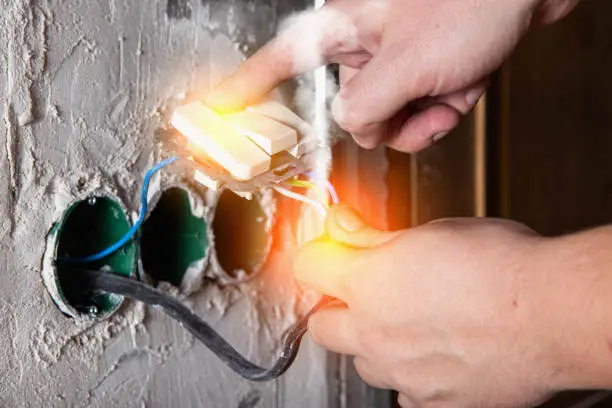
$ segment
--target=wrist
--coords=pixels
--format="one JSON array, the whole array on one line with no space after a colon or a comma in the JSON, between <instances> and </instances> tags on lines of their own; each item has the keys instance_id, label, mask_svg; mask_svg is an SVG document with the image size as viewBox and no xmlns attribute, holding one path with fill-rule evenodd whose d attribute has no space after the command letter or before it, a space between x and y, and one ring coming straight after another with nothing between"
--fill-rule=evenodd
<instances>
[{"instance_id":1,"label":"wrist","mask_svg":"<svg viewBox=\"0 0 612 408\"><path fill-rule=\"evenodd\" d=\"M553 390L612 388L612 227L606 227L586 232L544 240L538 255L536 272L538 283L535 287L534 299L538 299L538 308L547 359Z\"/></svg>"}]
</instances>

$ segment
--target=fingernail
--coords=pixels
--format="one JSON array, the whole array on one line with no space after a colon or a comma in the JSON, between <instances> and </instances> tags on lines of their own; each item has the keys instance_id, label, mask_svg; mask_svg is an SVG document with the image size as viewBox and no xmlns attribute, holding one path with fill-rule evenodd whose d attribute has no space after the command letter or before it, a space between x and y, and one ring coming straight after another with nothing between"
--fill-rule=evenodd
<instances>
[{"instance_id":1,"label":"fingernail","mask_svg":"<svg viewBox=\"0 0 612 408\"><path fill-rule=\"evenodd\" d=\"M338 93L332 102L331 109L331 113L334 119L338 124L343 123L343 114L344 116L343 107L343 103L342 98L340 93Z\"/></svg>"},{"instance_id":2,"label":"fingernail","mask_svg":"<svg viewBox=\"0 0 612 408\"><path fill-rule=\"evenodd\" d=\"M358 145L365 148L366 142L363 137L357 134L351 134L352 137L356 143Z\"/></svg>"},{"instance_id":3,"label":"fingernail","mask_svg":"<svg viewBox=\"0 0 612 408\"><path fill-rule=\"evenodd\" d=\"M354 232L360 230L364 226L364 222L361 219L353 210L346 208L336 212L335 218L338 225L344 230L350 232Z\"/></svg>"},{"instance_id":4,"label":"fingernail","mask_svg":"<svg viewBox=\"0 0 612 408\"><path fill-rule=\"evenodd\" d=\"M370 150L377 148L380 144L379 140L375 139L372 138L371 135L362 135L354 133L350 134L358 146L365 149Z\"/></svg>"},{"instance_id":5,"label":"fingernail","mask_svg":"<svg viewBox=\"0 0 612 408\"><path fill-rule=\"evenodd\" d=\"M468 92L465 98L466 102L468 106L472 106L476 105L476 104L482 95L484 91L483 89L473 89Z\"/></svg>"},{"instance_id":6,"label":"fingernail","mask_svg":"<svg viewBox=\"0 0 612 408\"><path fill-rule=\"evenodd\" d=\"M436 142L440 140L448 134L450 132L440 132L432 137L433 142Z\"/></svg>"}]
</instances>

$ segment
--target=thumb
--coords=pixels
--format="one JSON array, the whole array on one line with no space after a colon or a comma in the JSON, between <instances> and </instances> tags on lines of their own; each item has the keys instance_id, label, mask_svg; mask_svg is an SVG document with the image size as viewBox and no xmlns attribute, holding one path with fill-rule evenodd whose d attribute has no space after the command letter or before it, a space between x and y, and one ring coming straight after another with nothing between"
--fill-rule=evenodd
<instances>
[{"instance_id":1,"label":"thumb","mask_svg":"<svg viewBox=\"0 0 612 408\"><path fill-rule=\"evenodd\" d=\"M325 223L327 233L332 240L356 248L367 248L381 245L391 240L397 236L398 232L392 232L382 231L367 225L355 211L344 205L341 204L333 206L329 211Z\"/></svg>"},{"instance_id":2,"label":"thumb","mask_svg":"<svg viewBox=\"0 0 612 408\"><path fill-rule=\"evenodd\" d=\"M413 69L418 66L414 60L415 56L409 52L399 53L390 48L383 48L357 73L344 84L335 98L332 105L332 114L338 125L352 135L356 142L363 147L370 149L376 147L381 143L389 129L390 120L403 110L411 103L431 93L431 80Z\"/></svg>"},{"instance_id":3,"label":"thumb","mask_svg":"<svg viewBox=\"0 0 612 408\"><path fill-rule=\"evenodd\" d=\"M327 239L319 239L307 244L297 253L293 268L294 275L297 280L309 287L323 294L328 295L348 303L350 292L347 287L348 277L358 266L361 259L358 255L358 250Z\"/></svg>"}]
</instances>

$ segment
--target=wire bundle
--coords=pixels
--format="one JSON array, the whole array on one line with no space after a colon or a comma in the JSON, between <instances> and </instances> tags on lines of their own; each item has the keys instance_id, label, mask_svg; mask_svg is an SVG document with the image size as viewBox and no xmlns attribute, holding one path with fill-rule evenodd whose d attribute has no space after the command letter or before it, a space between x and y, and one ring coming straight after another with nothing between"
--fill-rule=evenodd
<instances>
[{"instance_id":1,"label":"wire bundle","mask_svg":"<svg viewBox=\"0 0 612 408\"><path fill-rule=\"evenodd\" d=\"M269 368L264 368L248 360L237 351L210 326L174 297L159 291L140 281L120 276L110 271L85 270L74 279L80 279L84 291L116 294L154 306L159 306L164 312L177 321L199 340L203 343L231 369L244 378L253 381L269 381L282 375L290 366L296 357L301 340L306 331L309 318L317 311L335 299L324 295L317 304L289 330L284 339L280 355L275 363ZM138 219L125 235L112 245L94 254L83 257L56 259L60 263L86 263L103 259L120 249L133 238L141 226L147 214L149 185L152 177L157 171L177 161L178 157L174 156L159 163L146 172L141 192L141 206ZM324 217L327 213L327 206L323 203L278 185L274 189L288 197L315 207ZM318 190L321 196L323 190L315 183L305 180L294 179L289 181L290 185L303 188ZM338 196L333 186L326 180L319 180L334 203L338 203ZM316 179L315 175L309 174L310 179Z\"/></svg>"},{"instance_id":2,"label":"wire bundle","mask_svg":"<svg viewBox=\"0 0 612 408\"><path fill-rule=\"evenodd\" d=\"M290 185L318 191L320 197L326 196L328 193L334 204L339 204L338 196L336 191L332 184L327 180L318 179L315 173L304 173L313 180L317 180L325 186L325 191L318 185L311 181L296 179L289 180ZM317 201L305 195L299 194L281 186L275 186L274 189L281 194L288 197L307 204L315 208L324 218L327 214L328 208L324 201Z\"/></svg>"},{"instance_id":3,"label":"wire bundle","mask_svg":"<svg viewBox=\"0 0 612 408\"><path fill-rule=\"evenodd\" d=\"M203 343L231 369L245 379L260 382L272 380L283 374L290 366L296 357L301 340L306 331L309 318L321 308L335 300L335 299L324 295L319 302L288 331L284 339L279 357L270 368L264 368L248 360L235 349L209 325L174 297L159 291L141 282L114 274L111 272L86 270L79 276L83 281L83 286L89 290L95 292L113 293L143 302L149 305L160 307L164 312L177 321L195 337Z\"/></svg>"}]
</instances>

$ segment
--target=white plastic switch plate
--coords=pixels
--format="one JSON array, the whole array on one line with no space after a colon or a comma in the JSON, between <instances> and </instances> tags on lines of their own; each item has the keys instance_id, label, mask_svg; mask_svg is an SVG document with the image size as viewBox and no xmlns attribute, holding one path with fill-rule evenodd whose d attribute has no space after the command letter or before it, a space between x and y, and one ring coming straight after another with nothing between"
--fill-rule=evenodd
<instances>
[{"instance_id":1,"label":"white plastic switch plate","mask_svg":"<svg viewBox=\"0 0 612 408\"><path fill-rule=\"evenodd\" d=\"M248 137L268 154L272 155L291 148L297 144L297 132L296 130L266 116L249 110L225 115L222 117Z\"/></svg>"},{"instance_id":2,"label":"white plastic switch plate","mask_svg":"<svg viewBox=\"0 0 612 408\"><path fill-rule=\"evenodd\" d=\"M196 101L177 108L172 117L170 123L181 133L193 143L201 147L209 156L237 179L242 180L248 180L259 174L266 172L270 167L271 160L269 156L242 133L221 118L218 114Z\"/></svg>"},{"instance_id":3,"label":"white plastic switch plate","mask_svg":"<svg viewBox=\"0 0 612 408\"><path fill-rule=\"evenodd\" d=\"M247 107L247 111L252 111L268 117L294 129L302 136L307 136L312 130L309 124L302 119L298 115L281 103L272 99L266 99L261 102Z\"/></svg>"}]
</instances>

